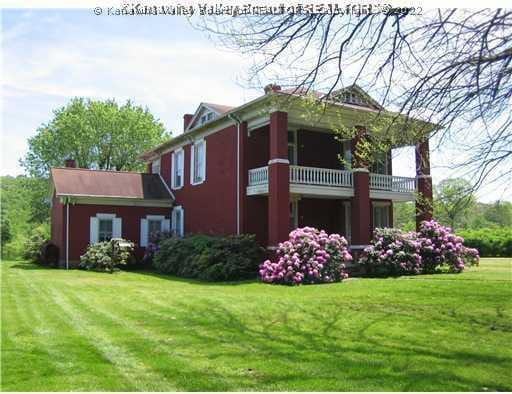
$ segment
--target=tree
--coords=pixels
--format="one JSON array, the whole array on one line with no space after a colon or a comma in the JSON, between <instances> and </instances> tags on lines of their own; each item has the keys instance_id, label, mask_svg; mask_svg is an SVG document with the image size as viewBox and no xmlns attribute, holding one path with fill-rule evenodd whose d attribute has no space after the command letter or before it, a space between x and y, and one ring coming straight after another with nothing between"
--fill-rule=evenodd
<instances>
[{"instance_id":1,"label":"tree","mask_svg":"<svg viewBox=\"0 0 512 394\"><path fill-rule=\"evenodd\" d=\"M509 108L512 92L512 11L500 9L449 9L427 10L409 9L391 10L385 6L355 5L341 9L345 14L312 13L308 12L239 16L235 18L203 18L197 27L205 30L227 47L246 53L254 60L250 83L273 79L301 91L324 90L322 98L337 99L332 95L338 88L358 83L379 98L382 105L396 111L398 115L419 117L439 125L436 141L440 144L451 141L462 149L455 166L472 174L475 185L479 185L485 179L506 181L510 179L512 156L512 113ZM504 170L499 174L495 172L499 165Z\"/></svg>"},{"instance_id":2,"label":"tree","mask_svg":"<svg viewBox=\"0 0 512 394\"><path fill-rule=\"evenodd\" d=\"M415 204L412 202L393 202L393 227L398 228L405 231L415 231L416 225L416 219Z\"/></svg>"},{"instance_id":3,"label":"tree","mask_svg":"<svg viewBox=\"0 0 512 394\"><path fill-rule=\"evenodd\" d=\"M498 200L494 203L487 206L487 208L484 213L485 219L501 227L508 227L512 226L512 203Z\"/></svg>"},{"instance_id":4,"label":"tree","mask_svg":"<svg viewBox=\"0 0 512 394\"><path fill-rule=\"evenodd\" d=\"M169 138L162 124L146 109L134 105L129 101L120 107L114 100L98 101L81 98L75 98L66 106L54 111L54 118L49 122L40 126L35 136L29 139L29 151L21 163L30 175L38 177L47 177L51 167L62 166L65 159L70 158L75 159L79 167L84 168L115 170L142 170L144 165L136 160L138 155Z\"/></svg>"},{"instance_id":5,"label":"tree","mask_svg":"<svg viewBox=\"0 0 512 394\"><path fill-rule=\"evenodd\" d=\"M475 204L476 200L472 192L471 184L467 181L460 178L454 179L445 179L435 186L434 190L435 194L434 199L435 203L434 208L434 215L439 221L447 223L453 229L461 226L470 210Z\"/></svg>"},{"instance_id":6,"label":"tree","mask_svg":"<svg viewBox=\"0 0 512 394\"><path fill-rule=\"evenodd\" d=\"M4 245L12 239L12 236L10 222L6 215L5 209L2 205L0 212L1 211L0 215L1 221L0 225L1 237L1 246L3 250Z\"/></svg>"}]
</instances>

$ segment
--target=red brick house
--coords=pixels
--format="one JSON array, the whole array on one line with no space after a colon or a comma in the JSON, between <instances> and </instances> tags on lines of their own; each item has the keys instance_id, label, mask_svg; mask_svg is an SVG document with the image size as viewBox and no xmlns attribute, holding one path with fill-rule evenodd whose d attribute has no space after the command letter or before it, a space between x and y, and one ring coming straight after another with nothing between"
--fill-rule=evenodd
<instances>
[{"instance_id":1,"label":"red brick house","mask_svg":"<svg viewBox=\"0 0 512 394\"><path fill-rule=\"evenodd\" d=\"M370 168L351 159L359 140L335 141L333 134L333 123L340 122L363 129L360 118L384 109L357 86L338 92L336 100L328 100L323 116L305 116L302 102L306 99L303 94L271 86L259 98L238 107L201 103L195 113L184 115L184 131L169 141L140 156L147 164L147 174L132 174L129 181L124 173L107 173L108 181L117 186L98 183L92 185L83 181L71 181L80 174L89 174L91 181L100 172L74 169L52 169L55 188L54 205L52 209L52 239L66 252L64 228L65 210L70 209L69 259L76 260L88 243L98 240L91 229L96 225L94 219L100 213L116 214L123 218L122 236L143 246L146 229L143 220L150 215L163 216L178 235L193 233L207 233L223 235L248 233L256 235L260 243L271 248L287 238L291 228L309 225L345 235L355 250L369 244L372 228L393 226L392 205L394 201L415 201L418 195L422 196L417 203L417 222L431 217L430 202L432 198L428 141L426 137L416 143L416 178L392 176L391 151L378 163ZM66 204L66 189L70 195L84 193L89 205L82 205L82 200ZM157 195L141 193L141 184L150 180L158 191ZM58 177L64 177L69 184L68 190L57 184ZM98 201L106 195L116 196L108 201ZM135 205L130 202L142 203L150 200L152 205ZM81 219L73 222L74 210ZM130 192L126 192L125 182L130 182ZM345 168L339 158L340 154L345 160Z\"/></svg>"}]
</instances>

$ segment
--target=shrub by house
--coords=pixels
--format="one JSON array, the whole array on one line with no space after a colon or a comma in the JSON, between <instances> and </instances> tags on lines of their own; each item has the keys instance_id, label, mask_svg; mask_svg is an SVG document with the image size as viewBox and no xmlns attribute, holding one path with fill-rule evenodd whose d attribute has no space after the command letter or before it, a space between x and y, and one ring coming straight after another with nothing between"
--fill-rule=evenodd
<instances>
[{"instance_id":1,"label":"shrub by house","mask_svg":"<svg viewBox=\"0 0 512 394\"><path fill-rule=\"evenodd\" d=\"M289 240L278 245L276 261L267 260L261 264L259 273L262 281L270 283L297 284L327 283L340 281L348 277L344 264L351 261L352 257L347 248L347 242L344 237L337 234L327 234L325 231L310 227L304 227L291 231Z\"/></svg>"}]
</instances>

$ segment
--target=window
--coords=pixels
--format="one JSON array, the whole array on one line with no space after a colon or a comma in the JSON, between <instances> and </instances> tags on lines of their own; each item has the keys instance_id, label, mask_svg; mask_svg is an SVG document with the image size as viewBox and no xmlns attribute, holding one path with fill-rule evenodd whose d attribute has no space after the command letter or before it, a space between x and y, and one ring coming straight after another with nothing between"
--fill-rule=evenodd
<instances>
[{"instance_id":1,"label":"window","mask_svg":"<svg viewBox=\"0 0 512 394\"><path fill-rule=\"evenodd\" d=\"M182 207L180 206L175 206L172 212L172 217L171 229L173 233L177 236L182 237L184 234L184 212Z\"/></svg>"},{"instance_id":2,"label":"window","mask_svg":"<svg viewBox=\"0 0 512 394\"><path fill-rule=\"evenodd\" d=\"M159 174L160 172L160 158L156 159L157 160L152 161L151 166L151 170L152 174Z\"/></svg>"},{"instance_id":3,"label":"window","mask_svg":"<svg viewBox=\"0 0 512 394\"><path fill-rule=\"evenodd\" d=\"M196 185L204 182L206 175L206 143L204 139L193 144L191 148L191 184Z\"/></svg>"},{"instance_id":4,"label":"window","mask_svg":"<svg viewBox=\"0 0 512 394\"><path fill-rule=\"evenodd\" d=\"M140 234L140 247L147 247L148 243L153 241L153 237L159 232L165 232L170 230L170 220L166 219L164 215L147 215L146 217L141 219Z\"/></svg>"},{"instance_id":5,"label":"window","mask_svg":"<svg viewBox=\"0 0 512 394\"><path fill-rule=\"evenodd\" d=\"M380 174L388 174L388 161L388 156L387 152L379 152L378 156L371 165L370 172Z\"/></svg>"},{"instance_id":6,"label":"window","mask_svg":"<svg viewBox=\"0 0 512 394\"><path fill-rule=\"evenodd\" d=\"M199 123L200 125L212 120L214 117L214 116L213 112L206 112L200 117L200 121Z\"/></svg>"},{"instance_id":7,"label":"window","mask_svg":"<svg viewBox=\"0 0 512 394\"><path fill-rule=\"evenodd\" d=\"M352 167L352 150L351 141L344 141L343 144L343 150L344 168L346 170L350 170Z\"/></svg>"},{"instance_id":8,"label":"window","mask_svg":"<svg viewBox=\"0 0 512 394\"><path fill-rule=\"evenodd\" d=\"M171 185L173 189L178 189L183 187L184 169L184 153L183 149L179 149L172 154L172 168L171 181Z\"/></svg>"},{"instance_id":9,"label":"window","mask_svg":"<svg viewBox=\"0 0 512 394\"><path fill-rule=\"evenodd\" d=\"M342 204L344 204L344 209L345 229L345 237L350 245L351 241L351 205L350 201L346 201Z\"/></svg>"},{"instance_id":10,"label":"window","mask_svg":"<svg viewBox=\"0 0 512 394\"><path fill-rule=\"evenodd\" d=\"M99 225L98 238L99 242L108 241L112 239L113 237L113 219L99 219Z\"/></svg>"},{"instance_id":11,"label":"window","mask_svg":"<svg viewBox=\"0 0 512 394\"><path fill-rule=\"evenodd\" d=\"M383 228L390 227L390 219L389 215L390 209L390 203L373 203L373 228Z\"/></svg>"},{"instance_id":12,"label":"window","mask_svg":"<svg viewBox=\"0 0 512 394\"><path fill-rule=\"evenodd\" d=\"M90 218L90 244L94 244L100 242L108 241L113 238L122 238L122 218L117 218L115 214L109 214L99 213L95 216Z\"/></svg>"},{"instance_id":13,"label":"window","mask_svg":"<svg viewBox=\"0 0 512 394\"><path fill-rule=\"evenodd\" d=\"M295 200L290 202L290 222L289 226L290 230L291 231L297 228L298 226L298 202L299 201Z\"/></svg>"},{"instance_id":14,"label":"window","mask_svg":"<svg viewBox=\"0 0 512 394\"><path fill-rule=\"evenodd\" d=\"M295 165L297 164L297 132L295 131L288 131L288 159L290 163L290 164Z\"/></svg>"}]
</instances>

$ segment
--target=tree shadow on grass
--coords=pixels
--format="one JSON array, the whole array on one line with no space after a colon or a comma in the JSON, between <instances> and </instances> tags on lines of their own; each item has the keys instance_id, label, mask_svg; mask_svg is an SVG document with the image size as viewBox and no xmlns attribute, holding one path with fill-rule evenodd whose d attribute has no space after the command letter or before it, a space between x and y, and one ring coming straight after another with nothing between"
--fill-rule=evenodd
<instances>
[{"instance_id":1,"label":"tree shadow on grass","mask_svg":"<svg viewBox=\"0 0 512 394\"><path fill-rule=\"evenodd\" d=\"M347 319L346 309L340 308L335 313L316 312L310 308L300 308L308 322L307 328L297 317L291 318L287 312L289 305L281 305L282 313L277 315L263 313L255 318L260 324L248 324L243 316L213 302L206 301L201 304L181 304L178 325L175 319L172 324L173 333L188 338L186 346L196 349L210 359L227 360L245 365L247 370L253 371L264 388L274 387L291 390L444 390L464 390L481 391L487 388L491 390L510 390L512 386L491 381L487 374L476 373L478 368L501 367L506 374L506 366L511 360L505 356L479 353L475 351L451 349L431 343L424 343L409 336L398 341L387 341L368 334L375 325L383 326L395 316L390 313L375 313L355 331L344 333L337 331L338 323ZM475 369L475 373L469 377L460 375L461 366ZM305 382L312 378L315 382L311 388ZM267 363L278 367L270 368L264 367ZM425 366L418 366L420 361L425 361ZM411 359L411 367L407 366Z\"/></svg>"},{"instance_id":2,"label":"tree shadow on grass","mask_svg":"<svg viewBox=\"0 0 512 394\"><path fill-rule=\"evenodd\" d=\"M9 269L13 269L32 270L53 270L57 269L57 267L53 267L41 265L35 263L29 262L19 262L9 266Z\"/></svg>"},{"instance_id":3,"label":"tree shadow on grass","mask_svg":"<svg viewBox=\"0 0 512 394\"><path fill-rule=\"evenodd\" d=\"M144 275L161 279L170 280L174 282L186 283L190 284L206 286L233 286L244 285L254 283L259 283L259 281L256 277L252 279L236 281L210 281L188 278L179 277L161 273L160 272L148 269L142 270L130 270L129 272L140 275Z\"/></svg>"}]
</instances>

